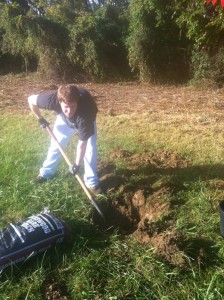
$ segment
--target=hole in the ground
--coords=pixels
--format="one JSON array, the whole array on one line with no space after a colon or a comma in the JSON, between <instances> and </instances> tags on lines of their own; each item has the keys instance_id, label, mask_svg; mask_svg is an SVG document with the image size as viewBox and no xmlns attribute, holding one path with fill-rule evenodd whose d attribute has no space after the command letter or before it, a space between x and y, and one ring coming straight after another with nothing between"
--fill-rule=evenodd
<instances>
[{"instance_id":1,"label":"hole in the ground","mask_svg":"<svg viewBox=\"0 0 224 300\"><path fill-rule=\"evenodd\" d=\"M110 153L109 157L112 159L122 159L127 162L129 167L123 172L124 176L118 176L113 173L106 174L102 171L114 172L115 169L112 162L106 163L101 163L101 167L100 172L102 176L101 179L102 188L107 192L108 200L99 201L99 205L105 216L106 222L102 223L99 215L95 212L92 217L95 224L103 229L107 230L107 228L119 230L120 234L131 235L142 245L150 244L154 253L160 256L168 263L176 266L183 267L187 264L186 255L183 250L184 237L175 227L175 222L171 200L171 196L173 189L173 183L162 183L158 180L155 185L155 175L158 174L158 179L166 172L174 174L177 170L187 168L191 166L191 162L181 157L181 155L175 152L161 151L154 153L132 154L126 151L119 150ZM136 180L134 184L129 182L128 176L134 174L138 174L139 180ZM142 169L147 175L147 170L154 171L154 177L151 173L143 178L141 176Z\"/></svg>"}]
</instances>

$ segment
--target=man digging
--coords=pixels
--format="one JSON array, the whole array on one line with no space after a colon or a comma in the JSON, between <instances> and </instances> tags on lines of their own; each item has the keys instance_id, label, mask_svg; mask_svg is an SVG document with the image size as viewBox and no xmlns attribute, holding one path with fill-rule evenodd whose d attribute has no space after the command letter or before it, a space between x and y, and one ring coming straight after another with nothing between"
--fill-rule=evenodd
<instances>
[{"instance_id":1,"label":"man digging","mask_svg":"<svg viewBox=\"0 0 224 300\"><path fill-rule=\"evenodd\" d=\"M63 85L56 91L46 94L32 95L28 97L28 102L32 112L35 114L38 119L39 123L42 128L46 128L49 124L41 115L40 109L46 109L56 111L56 118L53 130L55 136L62 148L65 148L73 134L77 132L79 140L77 145L76 154L76 160L74 165L69 168L69 172L73 175L77 174L84 160L84 182L88 189L95 195L101 194L102 192L99 184L99 180L97 170L97 159L98 155L96 142L97 138L96 115L98 110L95 102L88 91L72 84L66 84L68 85ZM39 175L33 180L33 183L41 183L51 179L54 175L61 158L61 154L55 141L51 138L51 144L48 150L47 156L42 166L39 171Z\"/></svg>"}]
</instances>

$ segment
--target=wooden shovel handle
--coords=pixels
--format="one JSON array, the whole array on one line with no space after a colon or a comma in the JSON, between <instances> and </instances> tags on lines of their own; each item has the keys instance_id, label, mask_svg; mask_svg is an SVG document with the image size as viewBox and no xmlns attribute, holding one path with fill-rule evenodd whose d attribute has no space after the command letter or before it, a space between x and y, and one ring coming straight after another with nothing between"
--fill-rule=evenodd
<instances>
[{"instance_id":1,"label":"wooden shovel handle","mask_svg":"<svg viewBox=\"0 0 224 300\"><path fill-rule=\"evenodd\" d=\"M78 174L75 175L75 176L78 181L86 194L88 197L90 201L96 209L104 221L105 223L105 219L104 215L93 198L89 191L82 180ZM71 163L64 150L61 146L54 134L50 127L48 126L46 126L46 128L48 132L52 138L56 143L61 153L66 161L68 165L68 166L72 166L73 164Z\"/></svg>"},{"instance_id":2,"label":"wooden shovel handle","mask_svg":"<svg viewBox=\"0 0 224 300\"><path fill-rule=\"evenodd\" d=\"M46 128L48 132L52 138L56 143L61 153L68 165L68 166L72 166L73 165L67 156L64 150L58 141L53 132L49 126L46 126ZM92 196L82 180L78 174L75 175L75 176L78 181L82 187L86 194L90 200L91 202L95 200L92 199Z\"/></svg>"}]
</instances>

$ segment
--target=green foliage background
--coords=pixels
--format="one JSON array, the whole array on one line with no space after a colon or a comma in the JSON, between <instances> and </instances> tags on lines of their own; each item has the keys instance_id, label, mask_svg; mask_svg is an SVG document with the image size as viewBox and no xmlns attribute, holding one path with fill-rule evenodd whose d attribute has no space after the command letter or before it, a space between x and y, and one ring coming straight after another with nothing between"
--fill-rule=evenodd
<instances>
[{"instance_id":1,"label":"green foliage background","mask_svg":"<svg viewBox=\"0 0 224 300\"><path fill-rule=\"evenodd\" d=\"M219 3L214 7L210 6L206 7L204 1L184 0L179 1L147 0L127 0L81 1L69 0L59 1L55 0L49 1L43 0L39 1L19 0L15 1L1 0L0 5L0 62L1 66L0 75L10 72L33 71L37 70L47 76L57 76L82 78L102 81L135 79L143 81L172 82L205 81L221 85L223 81L224 58L223 53L223 35L224 31L223 18L223 9Z\"/></svg>"}]
</instances>

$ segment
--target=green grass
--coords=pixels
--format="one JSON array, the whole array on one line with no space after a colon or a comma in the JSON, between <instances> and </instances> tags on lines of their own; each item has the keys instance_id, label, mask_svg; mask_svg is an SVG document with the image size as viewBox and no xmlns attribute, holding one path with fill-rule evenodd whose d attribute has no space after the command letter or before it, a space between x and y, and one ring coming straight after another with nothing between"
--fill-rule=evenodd
<instances>
[{"instance_id":1,"label":"green grass","mask_svg":"<svg viewBox=\"0 0 224 300\"><path fill-rule=\"evenodd\" d=\"M224 244L219 231L219 218L218 203L224 198L223 135L216 127L196 124L194 116L185 120L184 126L180 122L185 116L162 120L155 115L147 113L140 115L104 116L100 115L98 119L98 138L99 158L106 161L110 152L124 149L132 153L153 153L166 150L179 153L193 162L192 166L178 169L158 169L151 167L145 169L140 165L136 170L130 170L129 162L122 159L113 159L118 174L129 174L129 184L136 187L141 180L148 180L154 188L169 184L175 187L169 197L172 204L171 216L177 229L182 231L185 236L185 249L188 254L188 266L184 269L170 265L154 253L151 244L141 245L130 235L124 235L118 232L101 232L93 225L91 217L92 207L88 199L74 178L67 176L67 164L62 160L55 179L39 186L32 185L30 181L37 173L46 153L49 141L47 132L39 128L34 117L12 113L5 113L1 115L0 131L0 225L2 229L12 222L16 222L33 214L39 213L45 208L50 209L51 213L66 221L72 231L72 241L63 244L14 267L7 269L0 274L0 299L44 299L44 288L54 281L61 285L64 294L70 299L106 300L125 299L138 299L142 300L155 299L171 300L176 299L216 300L224 298L224 273L223 269L224 253ZM76 138L68 146L67 153L71 159ZM199 261L196 251L202 251L203 262Z\"/></svg>"}]
</instances>

